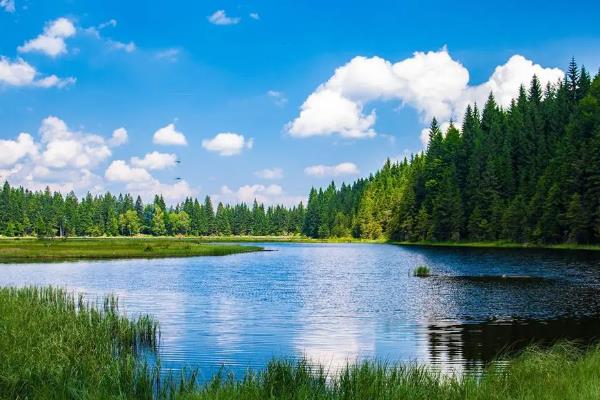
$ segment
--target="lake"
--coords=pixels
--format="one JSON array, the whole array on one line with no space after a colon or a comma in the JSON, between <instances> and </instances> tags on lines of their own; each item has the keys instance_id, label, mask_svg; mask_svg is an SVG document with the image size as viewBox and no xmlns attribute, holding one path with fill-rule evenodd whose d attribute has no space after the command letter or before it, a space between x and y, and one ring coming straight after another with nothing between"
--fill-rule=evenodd
<instances>
[{"instance_id":1,"label":"lake","mask_svg":"<svg viewBox=\"0 0 600 400\"><path fill-rule=\"evenodd\" d=\"M378 244L321 244L263 243L264 248L274 251L218 257L0 265L0 285L55 285L86 293L91 299L111 292L119 296L123 310L130 315L150 313L159 319L161 327L161 363L165 368L200 367L204 378L211 375L222 365L239 375L248 367L260 368L273 357L307 357L331 368L365 358L393 361L419 361L459 372L480 367L501 353L517 350L532 342L551 343L562 338L590 342L600 335L600 253L571 251L406 247ZM412 270L421 264L430 266L433 276L426 278L412 277Z\"/></svg>"}]
</instances>

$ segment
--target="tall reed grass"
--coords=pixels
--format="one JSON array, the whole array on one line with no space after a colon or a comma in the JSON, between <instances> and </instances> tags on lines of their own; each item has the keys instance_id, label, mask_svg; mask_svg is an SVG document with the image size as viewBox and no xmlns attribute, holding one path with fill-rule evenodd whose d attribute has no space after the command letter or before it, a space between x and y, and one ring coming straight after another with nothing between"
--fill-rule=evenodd
<instances>
[{"instance_id":1,"label":"tall reed grass","mask_svg":"<svg viewBox=\"0 0 600 400\"><path fill-rule=\"evenodd\" d=\"M481 375L445 375L422 365L367 361L347 366L340 371L331 371L303 360L273 360L261 371L248 370L244 376L235 376L224 369L206 382L199 383L197 370L161 373L160 364L150 365L144 361L143 352L156 352L159 345L160 333L157 321L147 315L128 319L120 313L117 298L109 296L98 302L89 302L60 288L0 288L0 399L170 399L311 400L474 399L549 399L600 399L600 346L584 350L570 343L557 344L550 349L530 348L517 357L487 367Z\"/></svg>"}]
</instances>

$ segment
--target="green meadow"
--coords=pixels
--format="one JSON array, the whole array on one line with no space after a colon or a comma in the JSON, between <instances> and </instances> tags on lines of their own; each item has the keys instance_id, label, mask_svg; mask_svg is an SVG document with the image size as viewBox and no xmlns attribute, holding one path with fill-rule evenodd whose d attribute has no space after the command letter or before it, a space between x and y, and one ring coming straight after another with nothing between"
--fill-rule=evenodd
<instances>
[{"instance_id":1,"label":"green meadow","mask_svg":"<svg viewBox=\"0 0 600 400\"><path fill-rule=\"evenodd\" d=\"M46 262L91 259L161 258L170 257L219 256L258 251L262 251L261 247L255 246L219 243L213 244L191 239L181 238L149 238L139 238L49 239L6 239L0 240L0 262Z\"/></svg>"}]
</instances>

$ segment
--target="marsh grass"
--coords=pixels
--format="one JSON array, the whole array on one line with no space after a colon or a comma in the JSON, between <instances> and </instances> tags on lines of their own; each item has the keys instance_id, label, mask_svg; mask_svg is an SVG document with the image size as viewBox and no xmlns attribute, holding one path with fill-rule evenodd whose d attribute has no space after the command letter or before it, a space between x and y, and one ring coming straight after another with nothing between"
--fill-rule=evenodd
<instances>
[{"instance_id":1,"label":"marsh grass","mask_svg":"<svg viewBox=\"0 0 600 400\"><path fill-rule=\"evenodd\" d=\"M211 244L197 240L173 238L98 238L96 239L23 239L19 240L9 239L0 240L0 262L47 262L86 259L156 258L202 256L219 256L258 251L262 251L261 247L255 246L231 244Z\"/></svg>"},{"instance_id":2,"label":"marsh grass","mask_svg":"<svg viewBox=\"0 0 600 400\"><path fill-rule=\"evenodd\" d=\"M127 318L120 313L117 298L109 296L98 302L89 303L81 296L75 296L59 288L0 288L0 399L229 399L252 400L277 399L289 400L412 399L520 399L600 399L600 347L585 349L566 343L556 345L550 349L531 348L514 358L488 366L480 375L445 375L422 365L364 361L335 371L301 360L273 360L261 371L248 370L243 376L236 376L224 369L206 382L198 382L198 370L162 373L159 362L152 366L144 361L143 351L156 352L160 336L157 322L149 316Z\"/></svg>"},{"instance_id":3,"label":"marsh grass","mask_svg":"<svg viewBox=\"0 0 600 400\"><path fill-rule=\"evenodd\" d=\"M431 271L429 267L425 265L419 265L413 272L413 276L418 277L428 277L431 275Z\"/></svg>"}]
</instances>

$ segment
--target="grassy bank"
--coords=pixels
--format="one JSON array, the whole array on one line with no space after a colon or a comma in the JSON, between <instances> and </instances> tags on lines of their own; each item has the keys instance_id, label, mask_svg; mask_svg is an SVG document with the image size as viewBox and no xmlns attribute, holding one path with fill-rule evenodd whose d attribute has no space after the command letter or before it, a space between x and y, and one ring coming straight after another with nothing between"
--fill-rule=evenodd
<instances>
[{"instance_id":1,"label":"grassy bank","mask_svg":"<svg viewBox=\"0 0 600 400\"><path fill-rule=\"evenodd\" d=\"M263 250L257 246L246 246L231 244L211 244L198 240L183 238L99 238L87 239L6 239L0 240L0 262L46 262L85 259L155 258L202 256L218 256Z\"/></svg>"},{"instance_id":2,"label":"grassy bank","mask_svg":"<svg viewBox=\"0 0 600 400\"><path fill-rule=\"evenodd\" d=\"M97 242L99 247L115 244L118 245L122 244L126 246L140 242L159 243L163 242L162 248L173 243L199 244L230 243L349 243L387 244L411 246L455 247L478 248L497 248L532 249L579 250L600 251L600 244L574 244L570 243L556 244L526 243L518 243L502 241L484 241L478 242L456 241L419 241L415 242L403 241L396 241L384 239L359 239L350 237L338 238L329 238L317 239L294 235L292 236L225 236L171 237L138 236L134 237L101 237L97 238L77 237L71 237L65 241L72 243L77 242L93 243ZM11 247L10 243L22 241L36 242L41 241L33 237L19 238L12 238L0 237L0 260L2 256L2 247ZM218 254L220 250L215 250L215 254L189 254L193 255L219 255L236 253L240 251L225 252ZM59 241L63 239L45 239L46 242ZM244 249L248 251L256 251L257 247L252 250ZM150 257L150 255L144 255L143 257ZM172 245L172 250L176 249ZM163 255L167 257L172 255ZM176 254L172 256L180 256Z\"/></svg>"},{"instance_id":3,"label":"grassy bank","mask_svg":"<svg viewBox=\"0 0 600 400\"><path fill-rule=\"evenodd\" d=\"M348 366L336 375L328 374L324 368L312 366L305 362L273 361L262 371L248 373L239 379L222 373L203 385L197 384L193 372L182 379L176 374L161 380L159 370L146 366L139 356L140 349L156 350L159 336L156 321L146 316L128 320L119 314L117 300L109 297L105 301L91 306L63 290L50 288L3 288L0 294L0 399L28 398L33 399L57 398L72 399L240 399L245 400L282 399L372 399L600 399L600 348L596 347L583 351L571 345L563 344L548 350L531 349L501 367L490 366L479 379L471 376L455 377L443 376L423 366L366 362Z\"/></svg>"},{"instance_id":4,"label":"grassy bank","mask_svg":"<svg viewBox=\"0 0 600 400\"><path fill-rule=\"evenodd\" d=\"M456 242L444 241L440 242L432 241L420 241L416 242L396 241L388 241L387 243L398 245L413 246L446 247L484 248L522 249L544 249L567 250L579 250L600 251L600 245L589 245L568 243L558 244L522 243L518 243L501 241L477 242L466 242L460 241Z\"/></svg>"}]
</instances>

